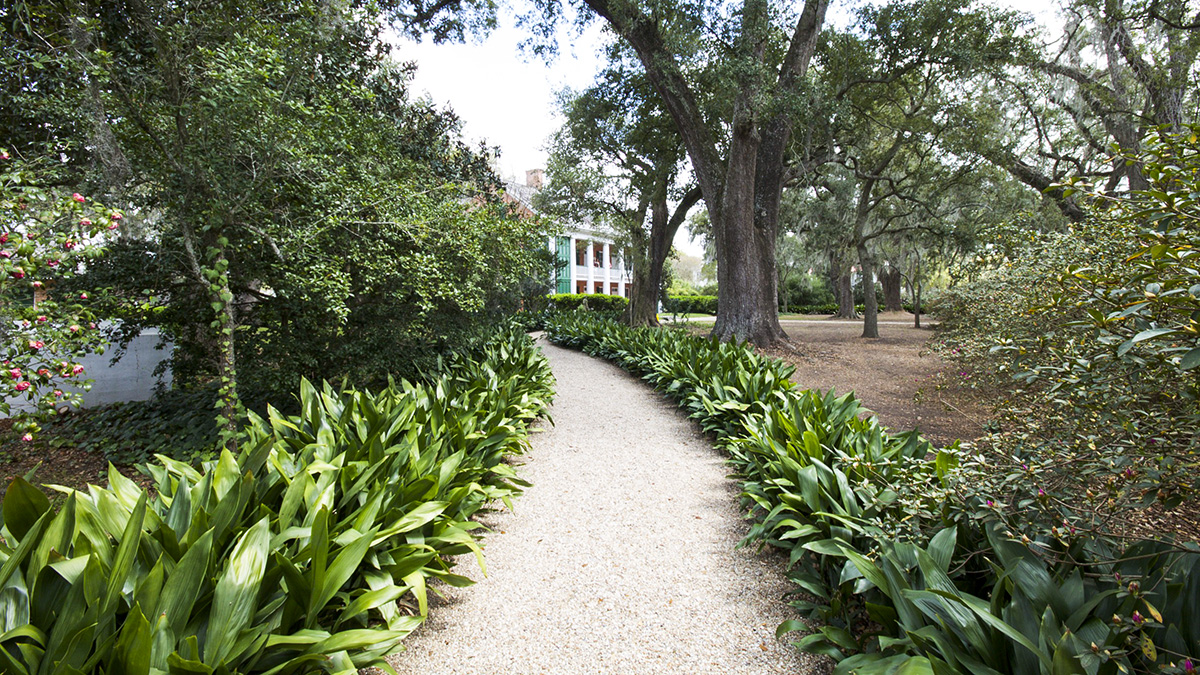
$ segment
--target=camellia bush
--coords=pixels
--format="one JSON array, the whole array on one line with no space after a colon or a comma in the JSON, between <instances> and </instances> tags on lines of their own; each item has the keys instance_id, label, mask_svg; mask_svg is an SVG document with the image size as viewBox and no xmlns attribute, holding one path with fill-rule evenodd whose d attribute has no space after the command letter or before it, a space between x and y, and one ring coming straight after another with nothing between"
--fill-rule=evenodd
<instances>
[{"instance_id":1,"label":"camellia bush","mask_svg":"<svg viewBox=\"0 0 1200 675\"><path fill-rule=\"evenodd\" d=\"M1150 505L1171 509L1196 496L1200 480L1200 279L1200 126L1177 134L1163 130L1145 143L1142 152L1124 159L1142 164L1152 189L1116 196L1078 184L1071 189L1090 207L1087 220L1064 232L1016 236L1001 259L982 259L978 282L952 292L944 305L940 351L1001 375L998 385L1015 384L1015 391L1002 412L997 433L980 440L979 451L992 467L980 473L999 477L980 490L1006 493L1007 503L1023 510L1016 526L1049 534L1064 528L1086 529L1104 537L1143 527L1137 514ZM1143 532L1143 536L1167 536L1166 532Z\"/></svg>"},{"instance_id":2,"label":"camellia bush","mask_svg":"<svg viewBox=\"0 0 1200 675\"><path fill-rule=\"evenodd\" d=\"M123 217L120 211L109 209L78 193L69 194L44 185L48 167L43 163L18 160L0 149L0 332L3 336L3 371L0 375L0 409L11 413L11 400L28 402L28 412L51 413L64 406L80 404L80 395L63 390L65 384L87 387L86 374L78 361L85 353L102 349L105 342L97 325L97 316L90 308L88 290L63 291L63 282L80 272L84 263L102 251L103 233L118 228ZM28 442L39 429L36 415L27 415L15 422L14 429Z\"/></svg>"}]
</instances>

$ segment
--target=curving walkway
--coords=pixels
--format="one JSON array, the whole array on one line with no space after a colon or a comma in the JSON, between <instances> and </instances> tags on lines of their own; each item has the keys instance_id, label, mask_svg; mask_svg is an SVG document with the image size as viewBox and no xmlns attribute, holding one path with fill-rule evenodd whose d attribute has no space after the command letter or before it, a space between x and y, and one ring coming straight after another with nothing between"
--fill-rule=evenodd
<instances>
[{"instance_id":1,"label":"curving walkway","mask_svg":"<svg viewBox=\"0 0 1200 675\"><path fill-rule=\"evenodd\" d=\"M441 587L447 599L432 603L429 622L404 641L408 649L391 660L400 673L507 675L512 674L635 674L808 673L818 661L773 638L776 625L792 615L781 597L794 587L783 577L784 558L734 547L748 528L739 514L736 483L728 478L720 455L672 405L641 382L605 361L543 343L557 379L554 426L533 437L533 447L519 473L533 483L511 511L492 514L485 521L495 532L487 537L485 554L490 576L483 579L472 557L462 557L457 570L480 580L467 589Z\"/></svg>"}]
</instances>

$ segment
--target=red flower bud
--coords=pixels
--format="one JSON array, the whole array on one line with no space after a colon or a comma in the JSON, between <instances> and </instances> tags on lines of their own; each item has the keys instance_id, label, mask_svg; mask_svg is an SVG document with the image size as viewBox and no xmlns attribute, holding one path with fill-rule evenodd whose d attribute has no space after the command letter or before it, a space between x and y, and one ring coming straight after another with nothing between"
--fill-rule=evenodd
<instances>
[{"instance_id":1,"label":"red flower bud","mask_svg":"<svg viewBox=\"0 0 1200 675\"><path fill-rule=\"evenodd\" d=\"M73 193L72 197L76 202L81 203L85 202L87 199L78 193Z\"/></svg>"},{"instance_id":2,"label":"red flower bud","mask_svg":"<svg viewBox=\"0 0 1200 675\"><path fill-rule=\"evenodd\" d=\"M84 218L80 220L80 226L85 227L89 227L93 225L93 221L88 218Z\"/></svg>"}]
</instances>

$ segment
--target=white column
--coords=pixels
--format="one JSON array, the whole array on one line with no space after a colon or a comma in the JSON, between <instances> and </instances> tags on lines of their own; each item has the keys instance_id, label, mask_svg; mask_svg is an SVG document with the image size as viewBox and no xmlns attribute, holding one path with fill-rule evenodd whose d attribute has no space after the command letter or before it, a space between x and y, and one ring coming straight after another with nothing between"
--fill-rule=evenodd
<instances>
[{"instance_id":1,"label":"white column","mask_svg":"<svg viewBox=\"0 0 1200 675\"><path fill-rule=\"evenodd\" d=\"M604 294L610 294L611 270L611 266L612 262L610 246L610 243L604 243L603 250L604 259L603 263L604 277Z\"/></svg>"}]
</instances>

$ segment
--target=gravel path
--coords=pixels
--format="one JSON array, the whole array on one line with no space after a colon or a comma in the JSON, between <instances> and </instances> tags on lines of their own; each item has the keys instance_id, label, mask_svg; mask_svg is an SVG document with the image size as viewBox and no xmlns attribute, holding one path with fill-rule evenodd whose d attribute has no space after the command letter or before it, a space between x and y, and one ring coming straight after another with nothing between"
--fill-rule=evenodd
<instances>
[{"instance_id":1,"label":"gravel path","mask_svg":"<svg viewBox=\"0 0 1200 675\"><path fill-rule=\"evenodd\" d=\"M519 473L534 483L515 503L516 511L489 515L486 522L493 530L484 549L490 575L484 579L471 558L460 559L458 571L481 580L465 590L443 587L446 598L432 604L429 622L406 640L407 651L391 660L400 673L508 675L513 674L810 673L819 662L774 639L775 626L791 616L782 596L792 588L783 575L783 557L734 547L748 528L738 513L736 484L727 477L722 458L672 404L610 363L543 343L557 379L554 426L537 435Z\"/></svg>"}]
</instances>

